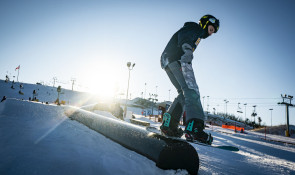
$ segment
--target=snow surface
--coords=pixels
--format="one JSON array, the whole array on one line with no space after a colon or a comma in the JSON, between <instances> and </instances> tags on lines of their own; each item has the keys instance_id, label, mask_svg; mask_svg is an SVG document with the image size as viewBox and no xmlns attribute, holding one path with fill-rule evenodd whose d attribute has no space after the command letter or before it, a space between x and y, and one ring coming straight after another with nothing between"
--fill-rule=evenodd
<instances>
[{"instance_id":1,"label":"snow surface","mask_svg":"<svg viewBox=\"0 0 295 175\"><path fill-rule=\"evenodd\" d=\"M0 174L143 174L157 174L170 175L174 174L181 175L187 174L187 170L163 170L158 168L154 162L145 157L127 149L113 141L81 124L66 117L63 106L49 105L35 102L18 100L13 98L21 98L16 94L12 94L19 91L7 89L6 85L0 82L0 97L5 95L9 98L0 104ZM214 145L230 145L238 147L240 151L234 152L193 144L199 155L200 161L200 167L199 174L295 174L295 145L265 140L264 139L264 134L247 131L247 134L238 133L215 126L210 126L205 130L214 136ZM279 136L267 135L267 138L295 144L295 139ZM78 97L71 97L69 92L68 97L77 101L72 100L74 104L81 104ZM46 93L40 92L38 97L47 101ZM100 111L95 112L112 118L111 114ZM152 126L159 127L159 123L150 120ZM141 119L145 121L150 119L137 115L137 119ZM82 96L77 92L70 94L74 96L77 95ZM44 93L44 98L39 95Z\"/></svg>"}]
</instances>

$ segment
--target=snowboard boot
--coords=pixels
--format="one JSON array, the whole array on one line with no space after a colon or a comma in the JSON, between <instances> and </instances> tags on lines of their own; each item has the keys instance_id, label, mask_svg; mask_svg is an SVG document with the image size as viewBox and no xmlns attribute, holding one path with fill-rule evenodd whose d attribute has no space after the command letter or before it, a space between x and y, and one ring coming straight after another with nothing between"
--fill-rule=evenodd
<instances>
[{"instance_id":1,"label":"snowboard boot","mask_svg":"<svg viewBox=\"0 0 295 175\"><path fill-rule=\"evenodd\" d=\"M179 127L178 126L178 122L173 119L169 113L164 113L163 117L163 121L161 126L160 127L162 134L166 135L167 136L174 137L178 137L180 138L183 134L183 130Z\"/></svg>"},{"instance_id":2,"label":"snowboard boot","mask_svg":"<svg viewBox=\"0 0 295 175\"><path fill-rule=\"evenodd\" d=\"M186 140L191 142L196 141L210 145L212 144L213 140L213 138L210 133L208 134L202 130L204 130L204 121L199 119L192 119L186 122L186 124L187 124L185 128L185 134Z\"/></svg>"}]
</instances>

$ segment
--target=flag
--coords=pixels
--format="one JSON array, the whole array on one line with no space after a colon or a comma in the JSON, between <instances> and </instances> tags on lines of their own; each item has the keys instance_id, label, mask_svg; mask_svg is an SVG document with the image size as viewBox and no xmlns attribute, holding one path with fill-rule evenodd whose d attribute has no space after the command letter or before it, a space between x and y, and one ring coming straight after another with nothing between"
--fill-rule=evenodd
<instances>
[{"instance_id":1,"label":"flag","mask_svg":"<svg viewBox=\"0 0 295 175\"><path fill-rule=\"evenodd\" d=\"M20 65L14 70L17 71L15 70L20 69Z\"/></svg>"}]
</instances>

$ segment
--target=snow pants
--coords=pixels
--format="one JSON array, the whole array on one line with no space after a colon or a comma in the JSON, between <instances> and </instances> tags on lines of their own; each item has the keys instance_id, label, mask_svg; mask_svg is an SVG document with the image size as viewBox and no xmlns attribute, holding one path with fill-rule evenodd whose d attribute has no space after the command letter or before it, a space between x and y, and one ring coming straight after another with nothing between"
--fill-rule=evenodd
<instances>
[{"instance_id":1,"label":"snow pants","mask_svg":"<svg viewBox=\"0 0 295 175\"><path fill-rule=\"evenodd\" d=\"M205 117L203 109L201 103L199 90L195 78L193 70L191 63L182 63L178 61L173 62L168 64L164 70L165 70L170 80L177 90L178 96L174 100L167 112L169 113L174 121L179 122L182 115L185 110L186 112L186 121L195 118L200 119L204 121Z\"/></svg>"}]
</instances>

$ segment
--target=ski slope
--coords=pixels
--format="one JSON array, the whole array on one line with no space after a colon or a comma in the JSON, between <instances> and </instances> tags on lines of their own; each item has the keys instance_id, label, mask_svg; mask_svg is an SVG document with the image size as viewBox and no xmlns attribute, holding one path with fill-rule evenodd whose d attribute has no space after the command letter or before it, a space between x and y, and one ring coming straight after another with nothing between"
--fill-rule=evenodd
<instances>
[{"instance_id":1,"label":"ski slope","mask_svg":"<svg viewBox=\"0 0 295 175\"><path fill-rule=\"evenodd\" d=\"M65 115L61 106L45 105L38 103L13 100L8 100L1 104L0 125L0 158L0 174L132 174L136 171L136 174L165 174L165 171L160 169L155 166L154 162L127 149L79 123L75 121L68 119Z\"/></svg>"},{"instance_id":2,"label":"ski slope","mask_svg":"<svg viewBox=\"0 0 295 175\"><path fill-rule=\"evenodd\" d=\"M0 83L0 96L1 98L4 94L9 98L0 104L0 174L133 174L146 175L155 174L170 175L174 174L181 175L187 174L187 170L163 170L158 168L154 162L141 155L129 150L104 136L90 129L82 124L70 119L65 115L63 106L50 105L24 100L19 100L17 95L14 95L15 91L5 90L6 86ZM247 131L247 134L238 133L215 126L212 128L211 126L205 130L213 135L215 145L231 145L239 148L240 152L233 152L192 144L199 154L200 162L200 167L199 174L295 174L295 140L291 138L287 138L280 136L267 136L268 138L279 139L290 144L263 140L265 135ZM150 125L158 127L160 124L152 121ZM148 121L145 117L142 120ZM73 92L73 96L78 94ZM27 88L34 85L28 85ZM41 97L45 99L48 97Z\"/></svg>"}]
</instances>

